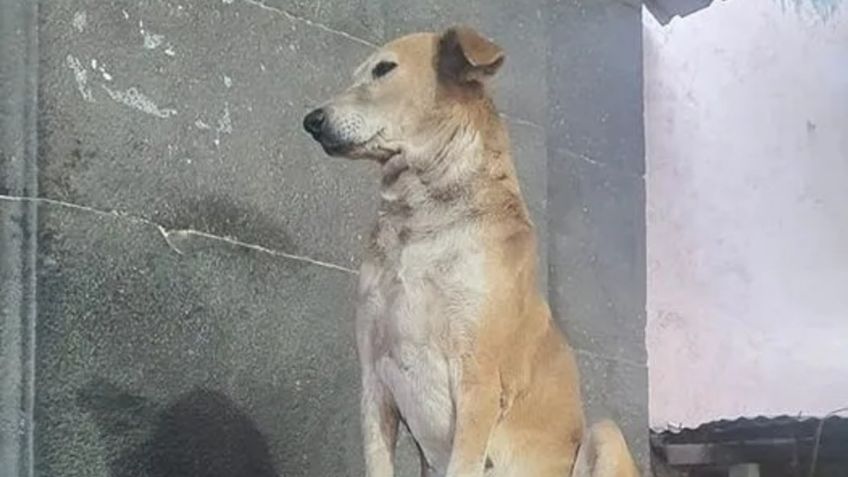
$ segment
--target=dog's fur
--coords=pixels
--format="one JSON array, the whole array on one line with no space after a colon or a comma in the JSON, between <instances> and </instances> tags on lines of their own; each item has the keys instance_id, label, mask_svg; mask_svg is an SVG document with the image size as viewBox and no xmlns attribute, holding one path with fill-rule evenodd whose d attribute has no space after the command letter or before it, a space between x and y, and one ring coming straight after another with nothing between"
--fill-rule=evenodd
<instances>
[{"instance_id":1,"label":"dog's fur","mask_svg":"<svg viewBox=\"0 0 848 477\"><path fill-rule=\"evenodd\" d=\"M536 235L518 186L505 127L485 90L485 82L499 70L505 56L500 48L468 27L456 27L442 34L420 33L400 38L379 49L355 71L353 86L305 118L304 125L331 156L376 160L382 167L381 202L378 218L360 274L356 326L362 373L361 415L368 477L393 476L393 456L399 422L405 423L420 449L423 476L565 477L569 476L624 477L638 474L617 425L607 421L585 430L576 364L572 351L557 328L536 283Z\"/></svg>"}]
</instances>

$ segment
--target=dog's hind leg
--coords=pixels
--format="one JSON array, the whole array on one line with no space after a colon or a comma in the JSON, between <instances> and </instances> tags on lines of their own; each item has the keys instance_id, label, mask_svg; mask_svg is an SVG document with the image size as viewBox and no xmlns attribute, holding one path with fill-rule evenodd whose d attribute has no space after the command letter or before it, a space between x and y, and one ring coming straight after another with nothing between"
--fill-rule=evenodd
<instances>
[{"instance_id":1,"label":"dog's hind leg","mask_svg":"<svg viewBox=\"0 0 848 477\"><path fill-rule=\"evenodd\" d=\"M576 477L639 477L639 473L622 434L618 426L610 420L605 420L593 425L582 441L571 476Z\"/></svg>"}]
</instances>

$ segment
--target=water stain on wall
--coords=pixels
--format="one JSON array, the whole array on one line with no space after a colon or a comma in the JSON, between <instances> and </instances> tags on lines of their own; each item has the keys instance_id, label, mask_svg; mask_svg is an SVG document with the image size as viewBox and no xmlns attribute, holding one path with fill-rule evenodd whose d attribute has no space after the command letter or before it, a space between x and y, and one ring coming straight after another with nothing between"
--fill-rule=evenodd
<instances>
[{"instance_id":1,"label":"water stain on wall","mask_svg":"<svg viewBox=\"0 0 848 477\"><path fill-rule=\"evenodd\" d=\"M813 12L820 18L825 21L831 18L837 11L843 0L777 0L783 9L785 10L790 7L794 9L796 13L800 14L805 9L809 9Z\"/></svg>"}]
</instances>

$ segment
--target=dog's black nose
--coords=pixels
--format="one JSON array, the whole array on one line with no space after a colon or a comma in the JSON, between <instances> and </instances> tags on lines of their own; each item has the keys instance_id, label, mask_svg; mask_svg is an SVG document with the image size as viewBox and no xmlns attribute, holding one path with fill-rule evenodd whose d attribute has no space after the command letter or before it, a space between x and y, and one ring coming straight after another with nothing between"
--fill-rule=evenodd
<instances>
[{"instance_id":1,"label":"dog's black nose","mask_svg":"<svg viewBox=\"0 0 848 477\"><path fill-rule=\"evenodd\" d=\"M319 108L314 110L305 116L303 123L304 129L317 139L321 133L326 117L325 111Z\"/></svg>"}]
</instances>

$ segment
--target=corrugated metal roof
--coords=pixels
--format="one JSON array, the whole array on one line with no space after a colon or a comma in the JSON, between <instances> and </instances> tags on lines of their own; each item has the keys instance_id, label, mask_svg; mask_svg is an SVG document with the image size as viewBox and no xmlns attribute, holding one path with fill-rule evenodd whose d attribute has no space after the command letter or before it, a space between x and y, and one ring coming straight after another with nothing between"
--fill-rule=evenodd
<instances>
[{"instance_id":1,"label":"corrugated metal roof","mask_svg":"<svg viewBox=\"0 0 848 477\"><path fill-rule=\"evenodd\" d=\"M671 429L659 432L652 431L652 439L667 444L700 443L717 443L759 439L782 438L792 438L801 439L814 437L823 418L806 416L789 416L785 415L773 417L762 416L750 417L742 417L732 420L720 420L706 423L694 428ZM844 442L848 442L848 418L837 416L826 417L822 431L822 440L840 439Z\"/></svg>"}]
</instances>

